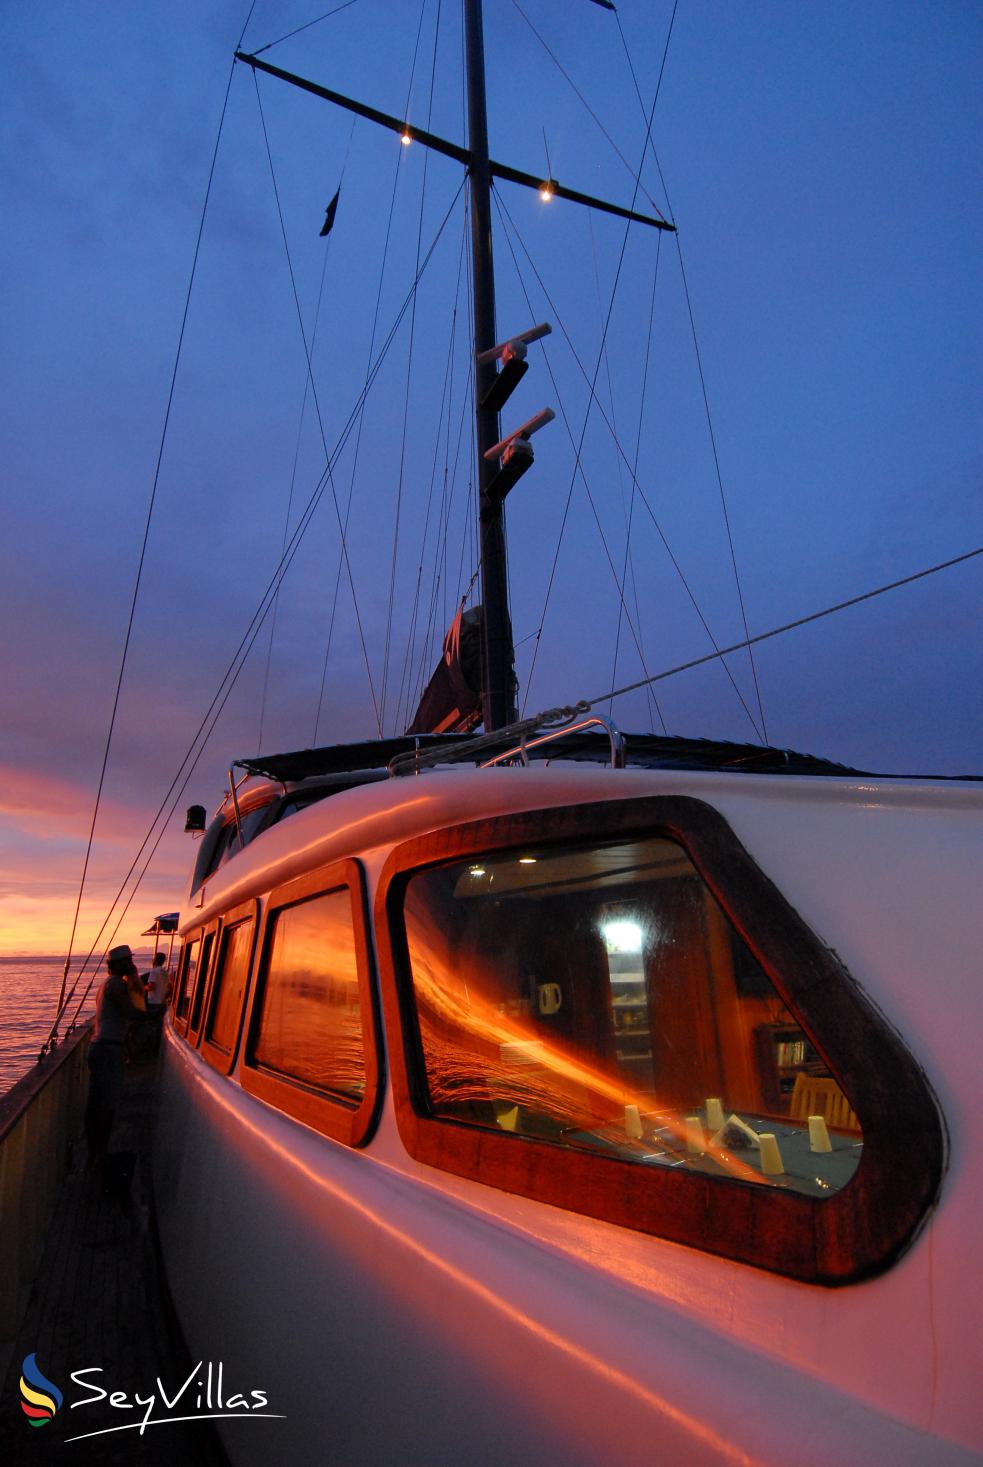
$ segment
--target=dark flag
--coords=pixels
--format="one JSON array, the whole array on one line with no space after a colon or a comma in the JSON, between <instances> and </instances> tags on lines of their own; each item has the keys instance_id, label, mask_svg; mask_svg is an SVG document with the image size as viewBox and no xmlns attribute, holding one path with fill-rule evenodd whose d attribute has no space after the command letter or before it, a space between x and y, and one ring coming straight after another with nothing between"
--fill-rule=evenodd
<instances>
[{"instance_id":1,"label":"dark flag","mask_svg":"<svg viewBox=\"0 0 983 1467\"><path fill-rule=\"evenodd\" d=\"M320 232L320 237L324 237L329 234L334 224L340 192L340 186L326 208L326 216Z\"/></svg>"},{"instance_id":2,"label":"dark flag","mask_svg":"<svg viewBox=\"0 0 983 1467\"><path fill-rule=\"evenodd\" d=\"M406 730L408 734L427 732L470 732L481 720L481 657L482 611L480 607L473 607L466 612L459 609L445 637L442 657L425 691L412 722Z\"/></svg>"}]
</instances>

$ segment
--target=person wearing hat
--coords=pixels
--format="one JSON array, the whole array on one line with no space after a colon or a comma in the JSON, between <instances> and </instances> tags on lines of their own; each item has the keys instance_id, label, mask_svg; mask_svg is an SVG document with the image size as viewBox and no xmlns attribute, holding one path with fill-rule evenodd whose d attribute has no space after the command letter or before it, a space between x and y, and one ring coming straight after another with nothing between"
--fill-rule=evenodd
<instances>
[{"instance_id":1,"label":"person wearing hat","mask_svg":"<svg viewBox=\"0 0 983 1467\"><path fill-rule=\"evenodd\" d=\"M102 1168L106 1158L112 1126L123 1088L126 1034L131 1020L146 1016L145 1005L142 1010L132 1003L129 984L139 980L130 946L123 944L110 950L107 959L108 974L98 991L93 1032L88 1055L90 1082L85 1118L89 1169Z\"/></svg>"}]
</instances>

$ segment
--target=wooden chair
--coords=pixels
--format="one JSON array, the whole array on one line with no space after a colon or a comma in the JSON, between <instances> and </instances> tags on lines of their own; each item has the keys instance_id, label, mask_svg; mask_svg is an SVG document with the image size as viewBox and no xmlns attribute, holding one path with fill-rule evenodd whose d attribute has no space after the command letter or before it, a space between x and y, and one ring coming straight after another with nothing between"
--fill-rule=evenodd
<instances>
[{"instance_id":1,"label":"wooden chair","mask_svg":"<svg viewBox=\"0 0 983 1467\"><path fill-rule=\"evenodd\" d=\"M816 1077L800 1072L796 1077L790 1103L790 1118L805 1123L810 1115L822 1116L828 1125L835 1129L860 1133L860 1123L847 1098L834 1079Z\"/></svg>"}]
</instances>

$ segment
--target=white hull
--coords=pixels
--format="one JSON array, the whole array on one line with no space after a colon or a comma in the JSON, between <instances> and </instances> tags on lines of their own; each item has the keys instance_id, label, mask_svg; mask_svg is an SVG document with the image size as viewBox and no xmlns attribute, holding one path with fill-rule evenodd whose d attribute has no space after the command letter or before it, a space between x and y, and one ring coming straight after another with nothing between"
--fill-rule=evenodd
<instances>
[{"instance_id":1,"label":"white hull","mask_svg":"<svg viewBox=\"0 0 983 1467\"><path fill-rule=\"evenodd\" d=\"M939 1099L951 1148L939 1202L901 1257L874 1278L829 1290L424 1165L407 1152L393 1100L391 1023L379 1124L358 1150L330 1139L242 1090L241 1059L223 1076L171 1028L167 1036L156 1160L160 1225L169 1281L193 1357L223 1362L227 1391L263 1390L283 1420L219 1423L234 1462L658 1464L662 1463L969 1463L983 1448L977 1202L983 1177L983 1111L978 1102L978 1040L982 792L969 785L554 768L456 772L371 786L334 797L271 829L210 879L185 912L184 933L306 871L349 856L363 863L370 910L392 847L423 832L512 811L648 795L692 796L711 804L907 1045Z\"/></svg>"}]
</instances>

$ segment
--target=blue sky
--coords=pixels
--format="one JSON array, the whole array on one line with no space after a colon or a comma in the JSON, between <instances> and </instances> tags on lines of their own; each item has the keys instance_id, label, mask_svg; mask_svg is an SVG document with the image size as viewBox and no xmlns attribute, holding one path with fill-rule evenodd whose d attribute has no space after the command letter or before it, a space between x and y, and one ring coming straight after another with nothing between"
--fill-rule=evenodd
<instances>
[{"instance_id":1,"label":"blue sky","mask_svg":"<svg viewBox=\"0 0 983 1467\"><path fill-rule=\"evenodd\" d=\"M749 628L754 634L983 544L979 426L980 60L983 13L976 4L679 4L653 127L663 178L646 155L641 188L676 217ZM2 107L4 335L3 753L9 799L0 813L0 950L65 943L115 684L212 150L245 6L105 3L8 9ZM252 75L239 65L232 81L159 480L96 850L90 913L102 912L128 840L136 849L278 561L294 464L294 522L323 465ZM619 601L597 526L620 567L632 482L596 407L588 415L582 459L592 500L574 466L589 397L571 349L593 374L625 232L620 224L503 184L495 220L501 336L546 317L555 330L503 417L506 428L549 403L560 417L535 440L537 464L508 501L514 625L527 710L593 695L643 674L628 633L614 667ZM407 711L402 671L421 562L419 630L426 623L436 503L452 496L445 575L435 595L437 639L473 569L467 522L466 306L457 208L386 360L364 417L348 549L377 698L387 669L386 731ZM982 558L760 648L756 667L771 741L884 771L980 772ZM325 272L312 366L327 442L335 442L364 381L377 296L380 341L413 280L418 236L426 249L460 184L460 169L263 77L259 88L307 337ZM645 133L621 34L647 109L659 74L672 7L624 0L616 18L582 0L486 0L491 150L499 159L568 184L628 204L641 158ZM597 392L641 487L719 645L740 640L742 626L675 241L663 237L649 334L657 235L637 228L628 235ZM418 4L362 0L264 53L266 59L463 142L458 7ZM326 494L281 591L263 724L265 750L312 741L339 551L337 519ZM650 673L702 654L710 645L645 508L634 503L630 598ZM368 736L376 729L350 593L343 575L318 734L322 741ZM183 801L217 804L230 758L256 752L269 634L266 626ZM752 723L718 667L660 685L661 714L672 733L753 739ZM133 912L177 906L188 848L169 833ZM331 7L257 2L243 45L262 47ZM568 493L571 501L531 685L531 656ZM644 697L615 706L625 728L648 723ZM338 223L326 246L317 229L340 179ZM334 474L342 507L352 482L353 440ZM531 28L535 27L603 124L599 129ZM756 715L746 656L732 673ZM407 664L415 683L426 665L419 634ZM400 527L391 617L389 598L397 497Z\"/></svg>"}]
</instances>

